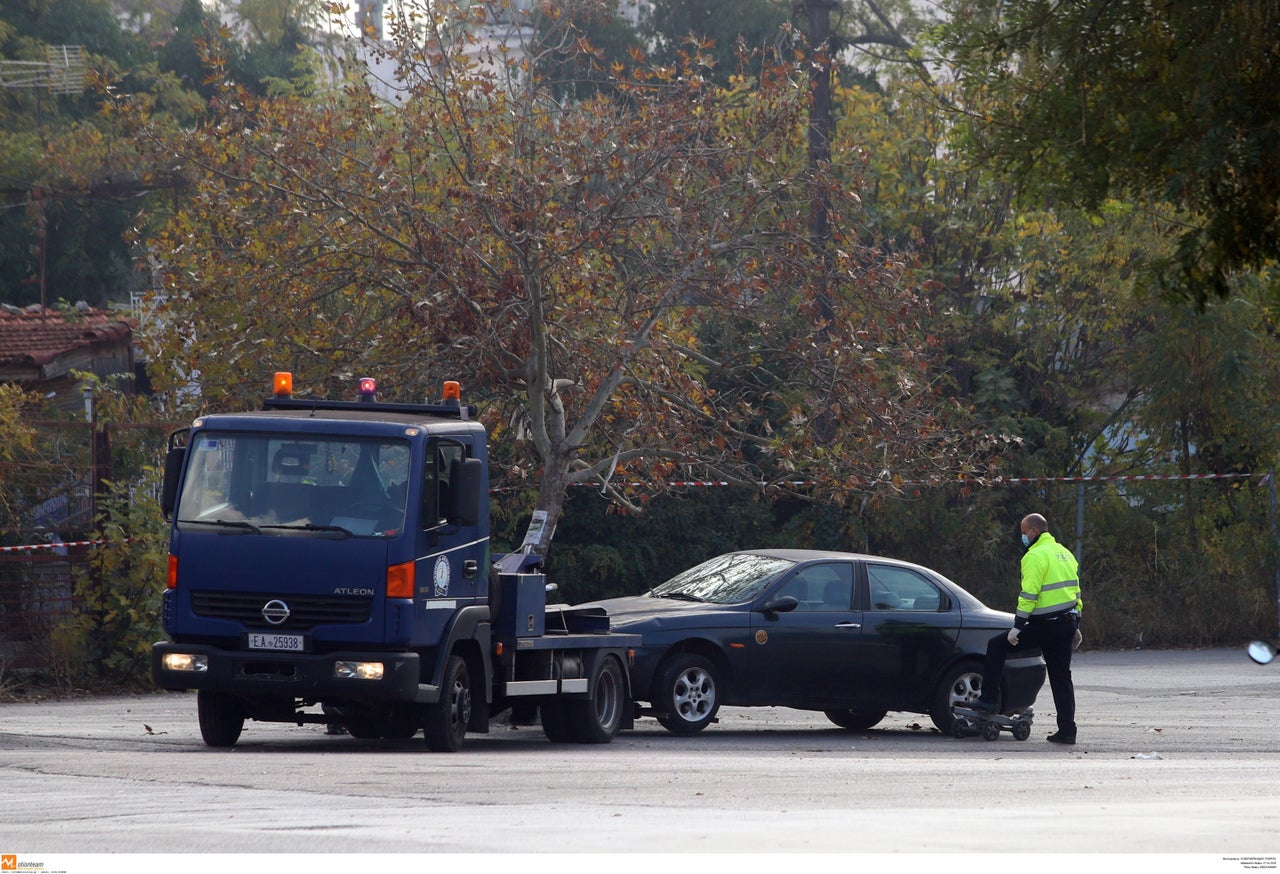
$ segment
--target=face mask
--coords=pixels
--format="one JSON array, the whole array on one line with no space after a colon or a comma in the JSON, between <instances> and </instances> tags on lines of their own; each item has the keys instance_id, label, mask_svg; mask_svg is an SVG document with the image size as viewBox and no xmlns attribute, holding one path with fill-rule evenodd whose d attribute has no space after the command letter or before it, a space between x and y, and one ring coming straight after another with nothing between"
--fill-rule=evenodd
<instances>
[{"instance_id":1,"label":"face mask","mask_svg":"<svg viewBox=\"0 0 1280 874\"><path fill-rule=\"evenodd\" d=\"M1029 548L1032 541L1030 537L1025 534L1021 534L1021 540L1024 548Z\"/></svg>"}]
</instances>

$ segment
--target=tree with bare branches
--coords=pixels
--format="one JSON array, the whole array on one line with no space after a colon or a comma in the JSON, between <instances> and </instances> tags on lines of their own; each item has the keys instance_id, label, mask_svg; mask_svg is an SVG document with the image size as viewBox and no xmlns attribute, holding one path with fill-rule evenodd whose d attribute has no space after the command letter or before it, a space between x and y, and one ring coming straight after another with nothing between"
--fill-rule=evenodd
<instances>
[{"instance_id":1,"label":"tree with bare branches","mask_svg":"<svg viewBox=\"0 0 1280 874\"><path fill-rule=\"evenodd\" d=\"M246 405L263 370L290 369L318 393L346 392L356 376L381 373L390 393L421 398L445 378L460 378L484 406L495 442L522 448L505 456L499 483L533 486L550 523L536 549L545 551L569 486L588 482L630 508L674 479L710 479L844 497L893 487L904 478L954 477L973 461L975 446L948 423L947 405L935 390L931 343L919 324L927 305L901 264L867 242L856 192L806 165L807 73L777 59L757 81L721 89L705 76L704 56L692 45L674 65L652 65L637 53L630 67L611 66L612 89L580 102L557 100L536 74L542 52L592 52L582 40L544 20L537 44L482 43L474 11L440 4L404 16L393 30L401 99L390 103L376 97L358 76L320 102L293 97L259 98L229 87L215 101L212 121L180 136L155 140L191 183L190 198L169 218L156 246L165 261L166 330L150 340L161 386L198 385L202 404ZM815 252L807 227L814 188L819 185L832 227L829 250ZM830 427L814 427L820 411Z\"/></svg>"}]
</instances>

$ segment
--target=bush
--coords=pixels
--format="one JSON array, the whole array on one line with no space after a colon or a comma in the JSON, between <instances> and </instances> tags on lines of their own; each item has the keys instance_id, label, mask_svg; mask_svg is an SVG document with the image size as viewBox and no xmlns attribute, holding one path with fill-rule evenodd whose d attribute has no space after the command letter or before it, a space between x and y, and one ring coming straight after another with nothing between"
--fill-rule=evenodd
<instances>
[{"instance_id":1,"label":"bush","mask_svg":"<svg viewBox=\"0 0 1280 874\"><path fill-rule=\"evenodd\" d=\"M68 681L81 683L104 682L128 686L143 686L148 682L151 644L162 636L160 606L167 570L168 529L158 504L159 470L148 466L136 480L127 484L108 482L99 500L99 513L93 539L102 542L93 549L88 567L76 573L76 611L59 639L68 664Z\"/></svg>"}]
</instances>

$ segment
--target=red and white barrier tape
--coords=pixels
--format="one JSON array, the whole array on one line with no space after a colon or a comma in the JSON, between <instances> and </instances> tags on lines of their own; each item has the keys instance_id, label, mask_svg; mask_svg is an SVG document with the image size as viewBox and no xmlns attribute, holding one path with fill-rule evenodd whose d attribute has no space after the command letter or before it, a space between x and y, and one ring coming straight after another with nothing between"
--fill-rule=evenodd
<instances>
[{"instance_id":1,"label":"red and white barrier tape","mask_svg":"<svg viewBox=\"0 0 1280 874\"><path fill-rule=\"evenodd\" d=\"M18 546L0 546L0 553L27 552L73 547L87 547L130 542L134 538L127 538L122 541L118 541L105 539L72 541L51 543L22 545Z\"/></svg>"}]
</instances>

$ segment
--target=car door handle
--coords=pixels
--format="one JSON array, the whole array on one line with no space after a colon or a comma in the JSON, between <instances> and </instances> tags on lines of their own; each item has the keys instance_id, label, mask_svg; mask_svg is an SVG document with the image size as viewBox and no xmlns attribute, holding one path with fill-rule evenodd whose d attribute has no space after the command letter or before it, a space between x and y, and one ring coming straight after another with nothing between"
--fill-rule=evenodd
<instances>
[{"instance_id":1,"label":"car door handle","mask_svg":"<svg viewBox=\"0 0 1280 874\"><path fill-rule=\"evenodd\" d=\"M474 560L465 560L463 566L464 578L468 579L472 579L476 577L478 572L478 563Z\"/></svg>"},{"instance_id":2,"label":"car door handle","mask_svg":"<svg viewBox=\"0 0 1280 874\"><path fill-rule=\"evenodd\" d=\"M838 623L834 626L837 629L860 630L862 626L860 623L848 622L844 622Z\"/></svg>"}]
</instances>

